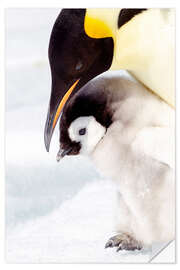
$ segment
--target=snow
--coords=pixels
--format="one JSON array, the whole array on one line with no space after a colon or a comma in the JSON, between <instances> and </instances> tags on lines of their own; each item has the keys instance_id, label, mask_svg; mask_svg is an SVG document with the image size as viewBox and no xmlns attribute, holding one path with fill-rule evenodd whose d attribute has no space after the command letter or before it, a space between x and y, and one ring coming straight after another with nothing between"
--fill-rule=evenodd
<instances>
[{"instance_id":1,"label":"snow","mask_svg":"<svg viewBox=\"0 0 180 270\"><path fill-rule=\"evenodd\" d=\"M67 157L59 163L56 162L56 155L58 151L58 127L53 137L50 153L45 152L43 136L51 84L50 72L47 58L48 42L53 23L59 12L59 9L7 9L6 14L6 258L8 262L20 263L79 262L97 262L101 263L110 262L145 262L149 260L150 251L134 252L117 252L113 249L104 249L105 244L109 237L114 236L113 228L115 193L112 183L99 177L95 169L88 159L81 157Z\"/></svg>"},{"instance_id":2,"label":"snow","mask_svg":"<svg viewBox=\"0 0 180 270\"><path fill-rule=\"evenodd\" d=\"M149 259L149 251L135 252L125 252L125 251L118 253L113 249L104 249L105 244L108 239L116 233L112 231L114 215L112 210L115 202L114 197L114 190L112 186L108 181L103 180L101 181L87 184L78 194L71 199L66 201L57 209L49 215L41 218L35 219L27 223L17 226L9 235L7 243L8 248L7 253L8 262L35 263L53 262L66 263L85 263L92 262L96 263L119 262L147 262Z\"/></svg>"}]
</instances>

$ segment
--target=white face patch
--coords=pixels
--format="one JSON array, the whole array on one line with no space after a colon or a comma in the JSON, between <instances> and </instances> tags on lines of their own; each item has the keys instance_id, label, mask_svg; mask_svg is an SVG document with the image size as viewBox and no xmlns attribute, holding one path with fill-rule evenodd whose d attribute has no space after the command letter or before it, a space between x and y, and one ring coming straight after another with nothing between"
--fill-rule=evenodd
<instances>
[{"instance_id":1,"label":"white face patch","mask_svg":"<svg viewBox=\"0 0 180 270\"><path fill-rule=\"evenodd\" d=\"M93 151L95 147L104 135L106 131L105 127L104 127L99 123L96 120L93 116L88 116L90 117L80 117L73 121L70 126L68 130L70 138L73 141L80 142L81 144L81 148L80 153L88 155L89 154ZM82 135L79 134L84 134Z\"/></svg>"}]
</instances>

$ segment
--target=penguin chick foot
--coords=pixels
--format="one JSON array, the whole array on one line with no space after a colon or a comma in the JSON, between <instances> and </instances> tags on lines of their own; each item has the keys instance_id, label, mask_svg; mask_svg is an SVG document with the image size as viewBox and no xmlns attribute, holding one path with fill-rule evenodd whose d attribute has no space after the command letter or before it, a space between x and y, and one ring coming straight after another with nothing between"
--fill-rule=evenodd
<instances>
[{"instance_id":1,"label":"penguin chick foot","mask_svg":"<svg viewBox=\"0 0 180 270\"><path fill-rule=\"evenodd\" d=\"M110 238L107 243L106 242L105 248L112 247L117 247L117 252L121 250L126 250L133 251L137 249L137 250L141 250L142 248L142 244L131 236L129 234L125 233L120 233L122 234L115 235L115 236Z\"/></svg>"}]
</instances>

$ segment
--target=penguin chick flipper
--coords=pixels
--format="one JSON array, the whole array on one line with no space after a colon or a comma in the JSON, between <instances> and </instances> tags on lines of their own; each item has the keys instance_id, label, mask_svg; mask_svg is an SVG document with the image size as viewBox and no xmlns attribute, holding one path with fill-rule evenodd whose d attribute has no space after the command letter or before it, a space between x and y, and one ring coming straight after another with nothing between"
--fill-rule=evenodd
<instances>
[{"instance_id":1,"label":"penguin chick flipper","mask_svg":"<svg viewBox=\"0 0 180 270\"><path fill-rule=\"evenodd\" d=\"M109 239L105 246L105 248L112 247L117 247L117 252L121 250L129 250L127 251L141 250L143 246L142 245L141 243L128 234L126 233L122 233L114 236Z\"/></svg>"}]
</instances>

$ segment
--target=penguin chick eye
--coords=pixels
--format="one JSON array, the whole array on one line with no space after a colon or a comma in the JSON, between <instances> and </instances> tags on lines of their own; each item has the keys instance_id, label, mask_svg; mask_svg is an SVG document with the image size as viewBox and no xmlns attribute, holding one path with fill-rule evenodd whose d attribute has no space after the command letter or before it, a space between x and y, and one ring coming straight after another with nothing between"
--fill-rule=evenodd
<instances>
[{"instance_id":1,"label":"penguin chick eye","mask_svg":"<svg viewBox=\"0 0 180 270\"><path fill-rule=\"evenodd\" d=\"M79 135L85 135L86 131L86 128L83 128L79 130Z\"/></svg>"},{"instance_id":2,"label":"penguin chick eye","mask_svg":"<svg viewBox=\"0 0 180 270\"><path fill-rule=\"evenodd\" d=\"M79 62L77 63L75 68L78 72L83 66L83 63L81 61L77 61Z\"/></svg>"}]
</instances>

